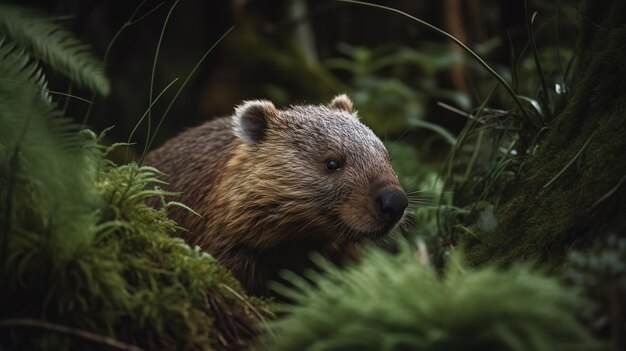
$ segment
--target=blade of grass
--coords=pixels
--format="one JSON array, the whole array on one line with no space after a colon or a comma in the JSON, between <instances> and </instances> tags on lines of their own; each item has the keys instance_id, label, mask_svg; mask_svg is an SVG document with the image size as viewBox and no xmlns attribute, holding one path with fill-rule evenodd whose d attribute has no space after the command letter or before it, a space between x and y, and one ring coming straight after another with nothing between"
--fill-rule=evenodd
<instances>
[{"instance_id":1,"label":"blade of grass","mask_svg":"<svg viewBox=\"0 0 626 351\"><path fill-rule=\"evenodd\" d=\"M601 203L607 199L615 193L622 185L626 179L626 176L623 176L618 182L617 184L601 197L596 201L594 203L586 212L590 212L594 209Z\"/></svg>"},{"instance_id":2,"label":"blade of grass","mask_svg":"<svg viewBox=\"0 0 626 351\"><path fill-rule=\"evenodd\" d=\"M482 144L482 140L484 135L484 131L479 131L476 143L476 145L471 156L464 175L464 179L468 179L470 175L474 165L478 157L478 155L480 151L480 147Z\"/></svg>"},{"instance_id":3,"label":"blade of grass","mask_svg":"<svg viewBox=\"0 0 626 351\"><path fill-rule=\"evenodd\" d=\"M109 42L104 54L103 59L103 66L106 67L107 60L114 43L116 42L118 38L126 28L139 22L146 18L155 11L162 6L166 2L162 2L158 4L145 14L135 20L135 17L144 4L146 0L143 0L135 9L129 18L120 28ZM82 124L83 128L87 125L96 97L96 93L92 93L91 102L84 116Z\"/></svg>"},{"instance_id":4,"label":"blade of grass","mask_svg":"<svg viewBox=\"0 0 626 351\"><path fill-rule=\"evenodd\" d=\"M54 95L59 95L68 98L66 101L70 98L71 98L88 103L91 103L91 101L76 95L71 94L71 90L70 89L70 93L65 93L57 91L50 90L46 90L46 92L51 94ZM67 107L67 102L63 107L64 112Z\"/></svg>"},{"instance_id":5,"label":"blade of grass","mask_svg":"<svg viewBox=\"0 0 626 351\"><path fill-rule=\"evenodd\" d=\"M519 91L518 67L517 65L518 59L516 55L515 49L511 35L509 30L506 30L507 41L509 46L510 66L512 67L511 71L512 87L515 91Z\"/></svg>"},{"instance_id":6,"label":"blade of grass","mask_svg":"<svg viewBox=\"0 0 626 351\"><path fill-rule=\"evenodd\" d=\"M166 17L162 26L159 38L157 44L156 51L154 56L151 74L150 79L148 108L147 111L147 125L146 142L144 146L143 154L147 153L147 147L149 140L151 131L152 113L153 102L154 84L155 73L159 54L164 34L166 30L167 25L174 9L180 1L176 0L171 7Z\"/></svg>"},{"instance_id":7,"label":"blade of grass","mask_svg":"<svg viewBox=\"0 0 626 351\"><path fill-rule=\"evenodd\" d=\"M220 286L224 287L227 290L246 305L256 316L273 337L277 337L276 336L271 328L269 328L269 325L267 320L250 302L235 290L233 289L229 286L223 283L220 283Z\"/></svg>"},{"instance_id":8,"label":"blade of grass","mask_svg":"<svg viewBox=\"0 0 626 351\"><path fill-rule=\"evenodd\" d=\"M129 136L126 144L128 145L132 145L131 140L133 136L137 129L144 119L148 114L148 113L154 105L167 90L177 81L178 81L178 78L176 78L166 86L157 96L151 103L151 104L146 110L142 116L139 120L135 125ZM125 162L129 161L128 160L128 147L127 150L125 158Z\"/></svg>"},{"instance_id":9,"label":"blade of grass","mask_svg":"<svg viewBox=\"0 0 626 351\"><path fill-rule=\"evenodd\" d=\"M494 95L497 90L498 85L495 85L488 95L483 101L479 107L478 112L472 117L474 118L469 118L470 121L462 131L457 139L457 143L453 146L446 160L442 165L447 165L447 171L445 172L446 176L443 180L445 182L451 178L452 166L457 150L462 146L470 132L473 130L477 123L479 123L480 117L483 113L488 103ZM443 174L442 170L437 174Z\"/></svg>"},{"instance_id":10,"label":"blade of grass","mask_svg":"<svg viewBox=\"0 0 626 351\"><path fill-rule=\"evenodd\" d=\"M539 59L537 45L536 46L535 36L532 27L537 12L533 13L533 15L529 17L528 1L524 0L524 4L526 16L526 27L528 34L530 42L532 48L533 56L538 75L542 86L543 92L543 96L540 96L540 100L543 106L543 109L547 115L551 115L551 111L549 93L547 84L543 70ZM545 125L545 119L543 114L539 114L542 124Z\"/></svg>"},{"instance_id":11,"label":"blade of grass","mask_svg":"<svg viewBox=\"0 0 626 351\"><path fill-rule=\"evenodd\" d=\"M570 161L548 182L543 186L544 191L546 189L553 183L572 165L582 154L589 144L594 134L592 133L587 139L583 145Z\"/></svg>"},{"instance_id":12,"label":"blade of grass","mask_svg":"<svg viewBox=\"0 0 626 351\"><path fill-rule=\"evenodd\" d=\"M521 102L518 98L515 92L508 83L475 52L454 36L439 28L429 23L400 10L391 7L355 0L337 0L337 1L384 9L385 10L397 13L413 20L442 35L451 40L469 54L505 88L520 110L526 123L530 126L539 127L534 124L527 114Z\"/></svg>"},{"instance_id":13,"label":"blade of grass","mask_svg":"<svg viewBox=\"0 0 626 351\"><path fill-rule=\"evenodd\" d=\"M499 85L496 84L485 99L482 102L474 118L470 118L468 122L457 139L457 143L452 147L446 159L442 164L440 169L437 175L437 179L444 173L444 169L446 169L445 175L443 179L444 184L452 179L452 170L457 150L460 149L468 136L474 129L478 122L488 103L494 95L497 90ZM445 216L449 207L444 204L445 191L442 191L439 198L439 205L435 216L437 227L441 233L449 233L450 229L449 216ZM450 203L454 203L454 198L456 191L456 184L450 196ZM443 217L443 223L442 223L442 215Z\"/></svg>"},{"instance_id":14,"label":"blade of grass","mask_svg":"<svg viewBox=\"0 0 626 351\"><path fill-rule=\"evenodd\" d=\"M567 65L564 77L564 81L567 81L575 60L576 55L574 53L568 62L568 65Z\"/></svg>"},{"instance_id":15,"label":"blade of grass","mask_svg":"<svg viewBox=\"0 0 626 351\"><path fill-rule=\"evenodd\" d=\"M62 113L63 116L67 115L67 111L69 104L69 94L73 93L72 92L72 84L73 83L69 82L67 90L67 92L64 99L63 105L61 109ZM48 89L47 93L48 93L52 92ZM95 97L95 93L93 93L94 95Z\"/></svg>"},{"instance_id":16,"label":"blade of grass","mask_svg":"<svg viewBox=\"0 0 626 351\"><path fill-rule=\"evenodd\" d=\"M208 49L196 64L190 72L185 79L183 83L179 88L175 95L172 99L161 117L157 126L140 159L139 164L141 165L146 154L153 142L165 118L169 112L174 103L177 99L181 92L186 86L190 79L196 71L201 64L212 51L212 50L236 27L232 26Z\"/></svg>"},{"instance_id":17,"label":"blade of grass","mask_svg":"<svg viewBox=\"0 0 626 351\"><path fill-rule=\"evenodd\" d=\"M558 2L555 1L554 4L555 17L554 21L555 25L554 32L555 30L555 41L557 57L558 67L561 79L562 79L562 85L565 86L565 79L563 66L562 62L560 46L559 25L559 9Z\"/></svg>"},{"instance_id":18,"label":"blade of grass","mask_svg":"<svg viewBox=\"0 0 626 351\"><path fill-rule=\"evenodd\" d=\"M428 129L436 133L444 139L448 143L453 146L456 142L456 139L449 131L437 124L422 120L416 120L409 123L414 127Z\"/></svg>"},{"instance_id":19,"label":"blade of grass","mask_svg":"<svg viewBox=\"0 0 626 351\"><path fill-rule=\"evenodd\" d=\"M471 114L457 108L441 101L437 101L437 105L449 111L469 119L475 119L475 117ZM480 124L484 123L483 121L479 120L477 122L482 123Z\"/></svg>"}]
</instances>

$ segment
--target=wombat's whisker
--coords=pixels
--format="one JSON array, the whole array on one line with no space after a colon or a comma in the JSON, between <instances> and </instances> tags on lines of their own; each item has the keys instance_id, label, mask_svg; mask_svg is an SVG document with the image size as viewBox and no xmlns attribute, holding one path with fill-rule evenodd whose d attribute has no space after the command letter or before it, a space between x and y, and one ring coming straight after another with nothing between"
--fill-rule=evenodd
<instances>
[{"instance_id":1,"label":"wombat's whisker","mask_svg":"<svg viewBox=\"0 0 626 351\"><path fill-rule=\"evenodd\" d=\"M417 190L415 190L407 192L406 193L407 196L423 193L429 192L427 191L429 190L419 189Z\"/></svg>"},{"instance_id":2,"label":"wombat's whisker","mask_svg":"<svg viewBox=\"0 0 626 351\"><path fill-rule=\"evenodd\" d=\"M310 221L304 226L300 228L301 229L297 232L301 232L312 224L319 221L320 219L316 217L317 218L314 218Z\"/></svg>"}]
</instances>

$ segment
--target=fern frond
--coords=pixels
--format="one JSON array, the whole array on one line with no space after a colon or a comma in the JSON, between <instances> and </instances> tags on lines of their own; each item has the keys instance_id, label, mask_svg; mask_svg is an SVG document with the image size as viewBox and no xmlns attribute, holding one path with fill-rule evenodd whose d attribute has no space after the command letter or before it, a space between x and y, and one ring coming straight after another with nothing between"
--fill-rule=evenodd
<instances>
[{"instance_id":1,"label":"fern frond","mask_svg":"<svg viewBox=\"0 0 626 351\"><path fill-rule=\"evenodd\" d=\"M21 47L32 53L37 59L58 71L80 85L86 87L103 95L107 95L110 90L110 85L105 75L102 63L93 56L88 46L82 43L74 34L60 28L56 22L38 11L29 8L0 3L0 33L9 38Z\"/></svg>"},{"instance_id":2,"label":"fern frond","mask_svg":"<svg viewBox=\"0 0 626 351\"><path fill-rule=\"evenodd\" d=\"M165 202L163 206L165 208L173 207L177 207L181 208L190 212L198 217L202 218L203 216L188 206L183 203L176 201L167 201L169 202Z\"/></svg>"},{"instance_id":3,"label":"fern frond","mask_svg":"<svg viewBox=\"0 0 626 351\"><path fill-rule=\"evenodd\" d=\"M71 249L89 240L94 235L95 213L100 207L100 198L93 184L95 179L96 151L79 131L79 127L60 115L44 93L42 73L38 66L24 51L16 49L13 45L0 41L0 126L0 147L5 151L0 153L0 182L16 191L14 200L6 198L7 193L0 191L0 201L14 201L13 209L2 214L3 218L11 218L12 227L6 233L14 233L26 228L30 231L48 235L48 239L56 248ZM11 185L4 181L13 176L15 180ZM17 155L17 160L12 162L13 155Z\"/></svg>"},{"instance_id":4,"label":"fern frond","mask_svg":"<svg viewBox=\"0 0 626 351\"><path fill-rule=\"evenodd\" d=\"M326 262L320 268L323 272L309 272L307 280L292 273L282 275L289 285L278 285L277 291L294 301L296 305L283 305L281 311L289 312L280 320L270 323L276 337L266 339L267 345L261 349L274 350L316 350L321 351L344 350L543 350L598 350L602 348L581 325L572 311L580 302L574 293L559 284L555 279L546 277L520 266L503 271L492 267L474 271L464 266L458 252L450 258L444 276L440 278L434 270L421 264L407 245L401 245L400 253L396 255L371 247L367 250L361 264L342 270Z\"/></svg>"},{"instance_id":5,"label":"fern frond","mask_svg":"<svg viewBox=\"0 0 626 351\"><path fill-rule=\"evenodd\" d=\"M0 60L2 60L0 69L4 71L11 70L13 76L7 75L0 78L1 80L5 80L7 84L26 81L30 81L39 87L41 91L41 93L47 101L50 101L50 97L47 93L47 81L42 69L31 60L29 55L22 49L18 49L14 44L9 42L0 33Z\"/></svg>"}]
</instances>

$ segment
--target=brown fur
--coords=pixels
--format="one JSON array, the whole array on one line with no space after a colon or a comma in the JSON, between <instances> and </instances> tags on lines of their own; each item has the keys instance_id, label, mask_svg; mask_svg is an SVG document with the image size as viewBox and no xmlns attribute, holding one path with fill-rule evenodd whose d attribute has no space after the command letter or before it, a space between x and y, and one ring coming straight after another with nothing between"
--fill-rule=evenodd
<instances>
[{"instance_id":1,"label":"brown fur","mask_svg":"<svg viewBox=\"0 0 626 351\"><path fill-rule=\"evenodd\" d=\"M309 253L316 251L337 262L357 254L359 242L365 238L379 238L392 228L383 224L376 211L375 194L385 186L399 187L385 148L369 129L361 124L352 110L352 102L344 95L339 95L327 106L296 106L280 111L267 101L252 101L238 107L233 117L220 118L191 129L170 140L147 156L146 162L167 174L168 190L183 192L179 200L200 213L202 218L179 208L172 209L169 215L190 232L181 234L191 245L197 245L212 254L234 273L248 291L254 294L267 294L267 282L278 278L279 271L285 268L299 273L309 265ZM325 168L327 159L338 159L342 165L341 171L330 172Z\"/></svg>"}]
</instances>

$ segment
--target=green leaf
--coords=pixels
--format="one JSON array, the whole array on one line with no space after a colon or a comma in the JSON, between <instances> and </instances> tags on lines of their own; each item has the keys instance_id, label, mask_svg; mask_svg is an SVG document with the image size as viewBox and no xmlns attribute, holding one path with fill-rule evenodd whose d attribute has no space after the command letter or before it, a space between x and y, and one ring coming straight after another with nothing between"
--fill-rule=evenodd
<instances>
[{"instance_id":1,"label":"green leaf","mask_svg":"<svg viewBox=\"0 0 626 351\"><path fill-rule=\"evenodd\" d=\"M0 156L0 184L10 187L15 193L14 198L3 198L6 192L0 191L0 200L11 202L12 208L3 209L2 217L11 220L12 227L6 232L11 233L25 228L41 231L55 248L71 250L93 237L95 212L100 206L100 199L93 185L95 178L95 161L96 148L92 148L93 140L87 139L69 119L62 117L54 107L45 93L45 81L39 67L23 50L19 50L13 45L0 40L0 132L0 143L5 151ZM4 182L11 178L14 182ZM27 196L19 193L26 192Z\"/></svg>"},{"instance_id":2,"label":"green leaf","mask_svg":"<svg viewBox=\"0 0 626 351\"><path fill-rule=\"evenodd\" d=\"M55 21L36 10L9 4L0 4L0 33L32 54L36 58L80 85L107 96L111 88L105 75L102 63L94 57L87 45L83 43L73 34L61 28Z\"/></svg>"}]
</instances>

